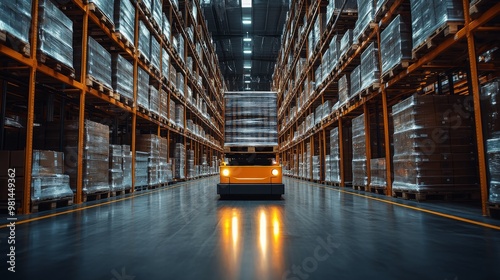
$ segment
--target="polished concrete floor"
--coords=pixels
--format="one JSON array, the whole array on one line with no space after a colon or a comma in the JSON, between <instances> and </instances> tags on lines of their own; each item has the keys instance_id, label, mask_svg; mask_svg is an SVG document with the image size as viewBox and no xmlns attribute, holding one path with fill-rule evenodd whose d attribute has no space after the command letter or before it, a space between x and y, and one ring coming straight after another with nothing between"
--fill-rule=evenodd
<instances>
[{"instance_id":1,"label":"polished concrete floor","mask_svg":"<svg viewBox=\"0 0 500 280\"><path fill-rule=\"evenodd\" d=\"M16 246L16 274L8 272L6 262L8 230L4 227L0 229L0 279L104 279L108 280L137 279L396 279L500 279L500 230L444 217L346 192L292 179L285 179L286 193L282 200L247 199L243 200L220 200L216 194L217 177L211 177L141 194L107 204L83 209L69 208L52 212L57 214L67 209L75 211L18 225L15 230ZM35 218L41 215L32 215L19 219ZM3 217L0 224L5 224Z\"/></svg>"}]
</instances>

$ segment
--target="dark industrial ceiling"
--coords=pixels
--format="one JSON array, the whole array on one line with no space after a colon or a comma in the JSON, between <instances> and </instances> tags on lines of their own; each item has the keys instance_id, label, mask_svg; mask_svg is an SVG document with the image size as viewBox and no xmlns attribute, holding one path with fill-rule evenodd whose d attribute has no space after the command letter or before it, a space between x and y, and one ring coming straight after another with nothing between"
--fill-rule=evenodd
<instances>
[{"instance_id":1,"label":"dark industrial ceiling","mask_svg":"<svg viewBox=\"0 0 500 280\"><path fill-rule=\"evenodd\" d=\"M215 43L220 66L228 89L232 91L247 90L257 90L266 91L271 89L273 71L281 44L281 36L286 18L290 0L202 0L204 15ZM251 2L251 7L241 7L246 6Z\"/></svg>"}]
</instances>

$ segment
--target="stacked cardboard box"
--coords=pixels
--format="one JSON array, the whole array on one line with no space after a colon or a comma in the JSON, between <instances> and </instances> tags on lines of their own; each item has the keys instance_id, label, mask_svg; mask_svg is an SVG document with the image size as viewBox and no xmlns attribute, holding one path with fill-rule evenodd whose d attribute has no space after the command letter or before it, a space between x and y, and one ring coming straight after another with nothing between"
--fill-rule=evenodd
<instances>
[{"instance_id":1,"label":"stacked cardboard box","mask_svg":"<svg viewBox=\"0 0 500 280\"><path fill-rule=\"evenodd\" d=\"M109 148L110 159L109 162L109 176L110 190L114 192L115 191L120 191L124 190L123 179L124 181L123 162L123 153L121 145L110 145Z\"/></svg>"},{"instance_id":2,"label":"stacked cardboard box","mask_svg":"<svg viewBox=\"0 0 500 280\"><path fill-rule=\"evenodd\" d=\"M112 85L116 92L130 100L134 100L133 91L133 64L128 61L119 54L113 54L112 59Z\"/></svg>"},{"instance_id":3,"label":"stacked cardboard box","mask_svg":"<svg viewBox=\"0 0 500 280\"><path fill-rule=\"evenodd\" d=\"M379 62L378 51L375 47L375 43L373 41L364 51L361 56L360 72L361 84L361 90L365 89L375 83L379 83L380 72L379 69L379 65L378 60Z\"/></svg>"},{"instance_id":4,"label":"stacked cardboard box","mask_svg":"<svg viewBox=\"0 0 500 280\"><path fill-rule=\"evenodd\" d=\"M156 38L155 36L151 36L150 39L151 40L150 45L150 60L153 67L154 68L160 73L161 68L160 65L161 60L159 59L162 57L160 57L162 50L160 43Z\"/></svg>"},{"instance_id":5,"label":"stacked cardboard box","mask_svg":"<svg viewBox=\"0 0 500 280\"><path fill-rule=\"evenodd\" d=\"M151 62L151 36L150 32L145 23L141 20L139 22L139 33L138 44L138 48L141 54L146 58L147 62Z\"/></svg>"},{"instance_id":6,"label":"stacked cardboard box","mask_svg":"<svg viewBox=\"0 0 500 280\"><path fill-rule=\"evenodd\" d=\"M366 155L366 148L365 127L365 123L364 114L360 115L352 120L352 145L353 149L352 158L352 167L353 175L352 182L353 186L367 186L368 182L367 174Z\"/></svg>"},{"instance_id":7,"label":"stacked cardboard box","mask_svg":"<svg viewBox=\"0 0 500 280\"><path fill-rule=\"evenodd\" d=\"M358 19L357 19L355 27L353 31L354 42L358 42L359 40L360 35L368 28L370 22L374 20L375 6L375 1L373 0L357 0L358 14Z\"/></svg>"},{"instance_id":8,"label":"stacked cardboard box","mask_svg":"<svg viewBox=\"0 0 500 280\"><path fill-rule=\"evenodd\" d=\"M159 136L154 134L142 134L137 137L136 142L136 150L148 153L148 162L147 166L148 180L148 185L151 186L159 184L159 174L158 174L160 159L160 152L159 145L160 143Z\"/></svg>"},{"instance_id":9,"label":"stacked cardboard box","mask_svg":"<svg viewBox=\"0 0 500 280\"><path fill-rule=\"evenodd\" d=\"M123 186L124 190L128 190L132 188L132 154L129 145L122 145L122 160L123 180Z\"/></svg>"},{"instance_id":10,"label":"stacked cardboard box","mask_svg":"<svg viewBox=\"0 0 500 280\"><path fill-rule=\"evenodd\" d=\"M31 20L32 0L21 0L17 1L0 1L0 30L5 31L24 42L29 42L29 33L31 24Z\"/></svg>"},{"instance_id":11,"label":"stacked cardboard box","mask_svg":"<svg viewBox=\"0 0 500 280\"><path fill-rule=\"evenodd\" d=\"M148 167L149 155L147 152L143 152L139 151L136 150L135 163L135 188L140 187L148 186Z\"/></svg>"},{"instance_id":12,"label":"stacked cardboard box","mask_svg":"<svg viewBox=\"0 0 500 280\"><path fill-rule=\"evenodd\" d=\"M64 154L60 152L41 150L33 150L31 193L31 201L34 202L48 200L52 200L64 198L73 198L73 192L70 187L69 182L69 176L64 174ZM11 152L11 157L16 155L12 152ZM21 168L15 172L21 171Z\"/></svg>"},{"instance_id":13,"label":"stacked cardboard box","mask_svg":"<svg viewBox=\"0 0 500 280\"><path fill-rule=\"evenodd\" d=\"M386 159L384 158L372 158L370 161L370 175L371 173L370 182L370 186L373 187L386 187Z\"/></svg>"},{"instance_id":14,"label":"stacked cardboard box","mask_svg":"<svg viewBox=\"0 0 500 280\"><path fill-rule=\"evenodd\" d=\"M185 146L181 143L176 143L174 154L175 154L175 178L180 179L185 179L185 161L186 153Z\"/></svg>"},{"instance_id":15,"label":"stacked cardboard box","mask_svg":"<svg viewBox=\"0 0 500 280\"><path fill-rule=\"evenodd\" d=\"M140 67L138 67L137 92L137 104L145 109L149 110L149 76L148 72L147 72Z\"/></svg>"},{"instance_id":16,"label":"stacked cardboard box","mask_svg":"<svg viewBox=\"0 0 500 280\"><path fill-rule=\"evenodd\" d=\"M339 144L338 127L334 127L330 132L330 180L328 181L335 183L340 183L340 155Z\"/></svg>"},{"instance_id":17,"label":"stacked cardboard box","mask_svg":"<svg viewBox=\"0 0 500 280\"><path fill-rule=\"evenodd\" d=\"M402 60L406 60L411 59L411 41L410 43L411 31L408 25L399 14L387 27L381 34L381 42L380 48L381 52L382 74L384 74L396 66L400 64Z\"/></svg>"},{"instance_id":18,"label":"stacked cardboard box","mask_svg":"<svg viewBox=\"0 0 500 280\"><path fill-rule=\"evenodd\" d=\"M94 39L89 36L88 39L87 70L87 74L93 78L109 88L112 88L112 66L112 61L111 54Z\"/></svg>"},{"instance_id":19,"label":"stacked cardboard box","mask_svg":"<svg viewBox=\"0 0 500 280\"><path fill-rule=\"evenodd\" d=\"M160 101L159 92L157 88L155 86L151 85L149 87L149 111L154 114L159 115L160 111Z\"/></svg>"},{"instance_id":20,"label":"stacked cardboard box","mask_svg":"<svg viewBox=\"0 0 500 280\"><path fill-rule=\"evenodd\" d=\"M114 5L113 0L89 0L88 3L93 3L105 16L111 23L113 23Z\"/></svg>"},{"instance_id":21,"label":"stacked cardboard box","mask_svg":"<svg viewBox=\"0 0 500 280\"><path fill-rule=\"evenodd\" d=\"M134 40L135 20L135 6L128 0L115 0L114 3L114 14L115 30L120 33L120 35L124 37L129 43L133 44Z\"/></svg>"}]
</instances>

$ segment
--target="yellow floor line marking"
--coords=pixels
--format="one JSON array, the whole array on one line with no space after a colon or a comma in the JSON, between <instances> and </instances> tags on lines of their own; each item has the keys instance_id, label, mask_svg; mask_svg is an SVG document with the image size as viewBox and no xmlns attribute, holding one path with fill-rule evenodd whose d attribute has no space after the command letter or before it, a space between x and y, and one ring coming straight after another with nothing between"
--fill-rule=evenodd
<instances>
[{"instance_id":1,"label":"yellow floor line marking","mask_svg":"<svg viewBox=\"0 0 500 280\"><path fill-rule=\"evenodd\" d=\"M15 221L15 224L18 225L28 223L53 217L71 213L78 212L84 210L98 207L111 204L122 201L128 200L147 195L176 188L186 185L193 182L183 182L185 183L175 184L169 187L162 188L150 191L150 192L135 194L131 196L118 199L97 204L93 205L86 206L79 208L51 214L24 220ZM0 226L0 229L8 227L8 223Z\"/></svg>"},{"instance_id":2,"label":"yellow floor line marking","mask_svg":"<svg viewBox=\"0 0 500 280\"><path fill-rule=\"evenodd\" d=\"M416 207L399 203L397 202L387 200L370 196L365 195L347 191L335 188L329 187L319 184L313 183L313 186L320 188L331 189L343 193L361 197L370 199L390 204L410 209L435 215L451 219L456 220L489 228L497 230L500 230L500 226L493 225L460 217L443 213L438 212L431 210ZM301 181L299 179L289 178L297 181Z\"/></svg>"}]
</instances>

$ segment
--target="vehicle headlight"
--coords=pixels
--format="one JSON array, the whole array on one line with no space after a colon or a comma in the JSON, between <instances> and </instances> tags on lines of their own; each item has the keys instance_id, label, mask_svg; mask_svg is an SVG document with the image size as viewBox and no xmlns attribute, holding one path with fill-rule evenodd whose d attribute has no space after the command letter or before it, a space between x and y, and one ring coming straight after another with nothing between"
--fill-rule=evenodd
<instances>
[{"instance_id":1,"label":"vehicle headlight","mask_svg":"<svg viewBox=\"0 0 500 280\"><path fill-rule=\"evenodd\" d=\"M229 169L223 169L222 171L222 175L226 177L228 177L230 172L229 173Z\"/></svg>"},{"instance_id":2,"label":"vehicle headlight","mask_svg":"<svg viewBox=\"0 0 500 280\"><path fill-rule=\"evenodd\" d=\"M278 176L279 172L277 169L272 169L272 175L274 176Z\"/></svg>"}]
</instances>

